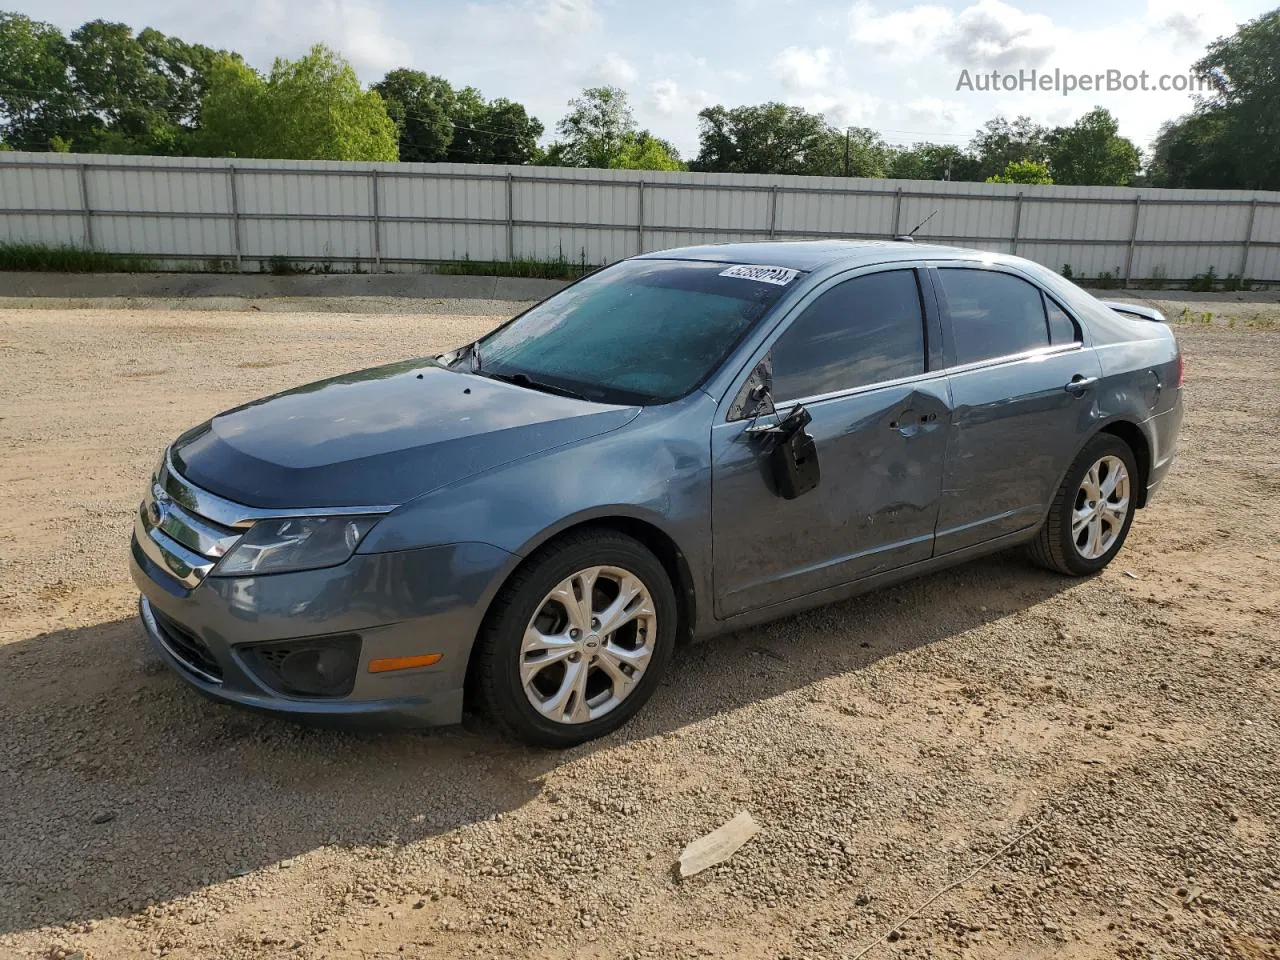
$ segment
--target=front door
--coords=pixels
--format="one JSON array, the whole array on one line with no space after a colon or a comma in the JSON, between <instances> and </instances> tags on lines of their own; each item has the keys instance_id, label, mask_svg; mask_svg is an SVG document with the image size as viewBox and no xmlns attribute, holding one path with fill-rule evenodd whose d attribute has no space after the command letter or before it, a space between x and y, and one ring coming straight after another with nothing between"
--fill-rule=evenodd
<instances>
[{"instance_id":1,"label":"front door","mask_svg":"<svg viewBox=\"0 0 1280 960\"><path fill-rule=\"evenodd\" d=\"M940 555L1023 530L1042 523L1061 477L1092 428L1095 387L1102 372L1095 352L1083 343L1080 328L1052 298L1020 276L991 267L940 266L935 272L953 361L949 379L955 404L935 550Z\"/></svg>"},{"instance_id":2,"label":"front door","mask_svg":"<svg viewBox=\"0 0 1280 960\"><path fill-rule=\"evenodd\" d=\"M773 371L772 393L781 414L800 401L813 417L807 429L815 441L822 478L816 488L789 501L778 495L759 437L749 432L749 420L719 422L712 430L713 490L713 562L717 617L726 618L931 557L951 408L946 378L926 361L936 315L926 309L918 271L898 268L835 280L806 301L768 349Z\"/></svg>"}]
</instances>

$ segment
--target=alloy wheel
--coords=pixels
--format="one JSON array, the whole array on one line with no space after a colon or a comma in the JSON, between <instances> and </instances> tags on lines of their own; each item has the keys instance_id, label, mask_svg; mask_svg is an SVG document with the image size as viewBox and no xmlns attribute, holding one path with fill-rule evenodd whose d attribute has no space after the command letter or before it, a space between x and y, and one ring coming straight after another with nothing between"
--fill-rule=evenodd
<instances>
[{"instance_id":1,"label":"alloy wheel","mask_svg":"<svg viewBox=\"0 0 1280 960\"><path fill-rule=\"evenodd\" d=\"M637 575L621 567L604 565L585 568L563 579L542 599L525 630L520 649L520 682L531 704L542 715L560 724L579 724L598 719L616 709L637 686L653 655L658 635L655 605L648 589Z\"/></svg>"},{"instance_id":2,"label":"alloy wheel","mask_svg":"<svg viewBox=\"0 0 1280 960\"><path fill-rule=\"evenodd\" d=\"M1106 554L1116 542L1123 530L1130 507L1130 478L1124 462L1116 456L1107 455L1095 462L1085 474L1075 498L1071 521L1071 537L1077 551L1083 559L1095 560Z\"/></svg>"}]
</instances>

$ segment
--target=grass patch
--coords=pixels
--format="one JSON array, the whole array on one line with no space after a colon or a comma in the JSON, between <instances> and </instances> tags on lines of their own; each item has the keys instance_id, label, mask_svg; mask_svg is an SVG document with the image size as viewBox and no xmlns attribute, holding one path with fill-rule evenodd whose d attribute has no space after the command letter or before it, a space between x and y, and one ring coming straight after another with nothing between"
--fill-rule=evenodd
<instances>
[{"instance_id":1,"label":"grass patch","mask_svg":"<svg viewBox=\"0 0 1280 960\"><path fill-rule=\"evenodd\" d=\"M466 258L439 264L435 272L445 275L472 276L486 276L564 280L574 280L596 269L595 265L585 263L585 256L581 262L575 262L561 256L550 260L519 259L512 261L477 261Z\"/></svg>"},{"instance_id":2,"label":"grass patch","mask_svg":"<svg viewBox=\"0 0 1280 960\"><path fill-rule=\"evenodd\" d=\"M35 244L0 243L0 270L12 271L66 272L73 273L96 272L152 272L155 268L153 262L143 257L105 253L72 246L53 247Z\"/></svg>"}]
</instances>

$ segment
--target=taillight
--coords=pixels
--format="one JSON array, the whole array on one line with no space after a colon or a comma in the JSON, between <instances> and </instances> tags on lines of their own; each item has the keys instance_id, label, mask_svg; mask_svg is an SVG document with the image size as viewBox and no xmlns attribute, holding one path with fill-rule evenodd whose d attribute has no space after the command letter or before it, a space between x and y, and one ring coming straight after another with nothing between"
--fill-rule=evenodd
<instances>
[{"instance_id":1,"label":"taillight","mask_svg":"<svg viewBox=\"0 0 1280 960\"><path fill-rule=\"evenodd\" d=\"M1176 361L1177 362L1175 388L1182 388L1184 381L1184 372L1185 366L1183 356L1179 350Z\"/></svg>"}]
</instances>

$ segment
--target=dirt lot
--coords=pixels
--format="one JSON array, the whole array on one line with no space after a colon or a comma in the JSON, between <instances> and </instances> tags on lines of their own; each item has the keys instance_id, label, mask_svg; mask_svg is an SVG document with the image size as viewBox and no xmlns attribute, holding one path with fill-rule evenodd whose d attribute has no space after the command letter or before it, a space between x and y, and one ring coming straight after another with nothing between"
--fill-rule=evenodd
<instances>
[{"instance_id":1,"label":"dirt lot","mask_svg":"<svg viewBox=\"0 0 1280 960\"><path fill-rule=\"evenodd\" d=\"M1280 957L1280 429L1280 333L1251 324L1178 326L1188 358L1187 416L1179 461L1160 500L1139 516L1121 560L1095 580L1067 581L1005 556L683 651L655 701L622 734L559 755L507 745L480 724L428 734L358 735L308 730L204 702L145 654L124 562L133 510L158 451L177 432L218 410L291 384L460 343L495 319L450 316L0 310L0 956L114 958L638 957L853 958L946 885L965 877L870 954L921 957ZM763 828L726 866L677 882L671 868L684 844L746 808Z\"/></svg>"}]
</instances>

